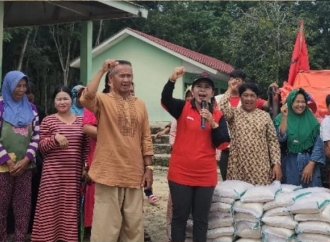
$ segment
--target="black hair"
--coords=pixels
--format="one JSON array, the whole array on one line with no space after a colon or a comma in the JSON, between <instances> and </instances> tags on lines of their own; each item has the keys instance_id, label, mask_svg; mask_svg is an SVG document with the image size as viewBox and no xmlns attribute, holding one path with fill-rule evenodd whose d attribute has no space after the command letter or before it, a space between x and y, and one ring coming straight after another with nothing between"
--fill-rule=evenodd
<instances>
[{"instance_id":1,"label":"black hair","mask_svg":"<svg viewBox=\"0 0 330 242\"><path fill-rule=\"evenodd\" d=\"M131 62L124 60L115 60L117 61L119 65L127 65L132 66Z\"/></svg>"},{"instance_id":2,"label":"black hair","mask_svg":"<svg viewBox=\"0 0 330 242\"><path fill-rule=\"evenodd\" d=\"M330 95L329 93L326 97L325 102L326 100L326 106L328 107L330 104Z\"/></svg>"},{"instance_id":3,"label":"black hair","mask_svg":"<svg viewBox=\"0 0 330 242\"><path fill-rule=\"evenodd\" d=\"M247 83L242 84L239 88L239 96L243 96L242 95L246 90L250 90L255 93L258 98L260 95L260 91L257 85L253 83L249 82Z\"/></svg>"},{"instance_id":4,"label":"black hair","mask_svg":"<svg viewBox=\"0 0 330 242\"><path fill-rule=\"evenodd\" d=\"M308 95L304 89L300 88L299 88L295 96L293 101L296 99L299 94L303 95L304 98L306 103L308 102Z\"/></svg>"},{"instance_id":5,"label":"black hair","mask_svg":"<svg viewBox=\"0 0 330 242\"><path fill-rule=\"evenodd\" d=\"M229 76L232 78L241 78L244 82L246 78L246 74L241 70L235 69L237 70L232 70L234 71L230 72Z\"/></svg>"},{"instance_id":6,"label":"black hair","mask_svg":"<svg viewBox=\"0 0 330 242\"><path fill-rule=\"evenodd\" d=\"M56 95L60 92L64 92L68 94L72 100L73 98L70 88L66 87L68 86L61 86L63 85L59 86L56 88L55 89L52 96L53 100L55 100Z\"/></svg>"},{"instance_id":7,"label":"black hair","mask_svg":"<svg viewBox=\"0 0 330 242\"><path fill-rule=\"evenodd\" d=\"M26 94L32 94L30 93L35 94L35 86L33 82L29 81L27 81L27 86L28 84Z\"/></svg>"},{"instance_id":8,"label":"black hair","mask_svg":"<svg viewBox=\"0 0 330 242\"><path fill-rule=\"evenodd\" d=\"M107 72L105 78L104 82L105 80L105 86L102 92L103 93L110 93L111 88L110 87L109 82L108 84L109 79L109 75L111 71L111 70Z\"/></svg>"},{"instance_id":9,"label":"black hair","mask_svg":"<svg viewBox=\"0 0 330 242\"><path fill-rule=\"evenodd\" d=\"M116 60L117 63L118 61L118 65L127 65L131 67L132 67L132 66L131 62L124 60ZM110 72L109 75L114 76L112 75L116 74L115 68L113 68L113 69L108 72Z\"/></svg>"}]
</instances>

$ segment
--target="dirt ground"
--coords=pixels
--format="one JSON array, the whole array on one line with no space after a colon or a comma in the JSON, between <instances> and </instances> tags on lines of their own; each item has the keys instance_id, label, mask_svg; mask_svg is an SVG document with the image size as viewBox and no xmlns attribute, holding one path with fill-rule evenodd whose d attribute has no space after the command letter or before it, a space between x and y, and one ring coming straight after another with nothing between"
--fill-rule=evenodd
<instances>
[{"instance_id":1,"label":"dirt ground","mask_svg":"<svg viewBox=\"0 0 330 242\"><path fill-rule=\"evenodd\" d=\"M169 168L163 167L155 167L154 173L154 177L153 190L154 194L159 197L159 202L155 205L151 205L146 198L145 200L144 209L145 214L144 219L145 217L145 228L152 240L152 242L168 242L166 234L166 223L167 203L169 194L169 190L167 180L167 169ZM218 170L218 180L222 182L222 176L221 178L220 170Z\"/></svg>"},{"instance_id":2,"label":"dirt ground","mask_svg":"<svg viewBox=\"0 0 330 242\"><path fill-rule=\"evenodd\" d=\"M155 167L154 174L153 192L159 199L157 205L151 205L146 198L145 200L144 209L145 214L144 219L145 217L145 228L152 240L152 242L167 242L166 229L166 221L167 203L169 192L167 180L167 168L163 167Z\"/></svg>"}]
</instances>

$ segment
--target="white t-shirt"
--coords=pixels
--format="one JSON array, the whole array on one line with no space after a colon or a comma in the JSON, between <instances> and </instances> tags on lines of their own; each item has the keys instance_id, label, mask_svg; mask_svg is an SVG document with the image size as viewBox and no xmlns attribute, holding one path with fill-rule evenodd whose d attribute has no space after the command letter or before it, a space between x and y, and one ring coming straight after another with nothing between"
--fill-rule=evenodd
<instances>
[{"instance_id":1,"label":"white t-shirt","mask_svg":"<svg viewBox=\"0 0 330 242\"><path fill-rule=\"evenodd\" d=\"M330 116L326 116L323 120L320 127L320 136L323 142L328 141L330 140Z\"/></svg>"}]
</instances>

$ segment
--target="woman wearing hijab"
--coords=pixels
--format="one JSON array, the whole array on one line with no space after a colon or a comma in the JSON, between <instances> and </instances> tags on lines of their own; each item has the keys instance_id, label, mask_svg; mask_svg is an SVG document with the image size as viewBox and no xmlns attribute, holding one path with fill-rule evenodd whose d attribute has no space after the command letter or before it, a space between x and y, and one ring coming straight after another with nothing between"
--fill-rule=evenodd
<instances>
[{"instance_id":1,"label":"woman wearing hijab","mask_svg":"<svg viewBox=\"0 0 330 242\"><path fill-rule=\"evenodd\" d=\"M81 85L75 85L77 86L73 87L71 91L73 100L71 108L70 107L71 113L72 113L76 115L83 115L84 111L84 108L80 105L78 101L80 93L80 90L83 90L81 89L85 87Z\"/></svg>"},{"instance_id":2,"label":"woman wearing hijab","mask_svg":"<svg viewBox=\"0 0 330 242\"><path fill-rule=\"evenodd\" d=\"M7 231L6 233L8 211L11 205L13 207L15 226L15 242L24 242L28 230L31 206L31 193L32 171L35 167L35 158L39 140L39 124L37 111L35 106L28 101L25 93L27 89L28 79L26 75L19 71L12 71L7 73L4 79L3 87L2 91L3 99L0 103L0 125L1 129L0 142L0 192L1 196L0 209L0 242L7 241Z\"/></svg>"},{"instance_id":3,"label":"woman wearing hijab","mask_svg":"<svg viewBox=\"0 0 330 242\"><path fill-rule=\"evenodd\" d=\"M320 170L320 164L324 164L325 159L323 143L320 137L320 124L307 105L309 98L308 94L302 89L292 90L288 96L285 104L281 107L281 112L274 121L277 131L278 138L284 148L284 153L282 153L283 184L301 185L304 187L311 187L322 186Z\"/></svg>"}]
</instances>

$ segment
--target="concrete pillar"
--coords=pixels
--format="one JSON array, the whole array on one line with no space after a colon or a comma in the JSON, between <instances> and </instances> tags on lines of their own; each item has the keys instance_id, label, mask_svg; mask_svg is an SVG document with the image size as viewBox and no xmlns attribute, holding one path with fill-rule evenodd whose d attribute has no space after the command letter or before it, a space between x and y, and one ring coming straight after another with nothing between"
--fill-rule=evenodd
<instances>
[{"instance_id":1,"label":"concrete pillar","mask_svg":"<svg viewBox=\"0 0 330 242\"><path fill-rule=\"evenodd\" d=\"M92 65L92 50L93 30L93 25L92 21L84 21L86 22L82 22L81 42L80 49L80 81L84 84L82 85L87 85L90 81L91 79Z\"/></svg>"}]
</instances>

